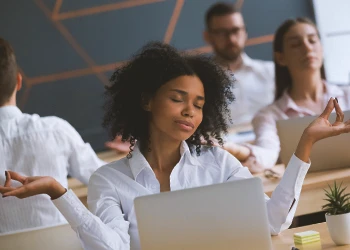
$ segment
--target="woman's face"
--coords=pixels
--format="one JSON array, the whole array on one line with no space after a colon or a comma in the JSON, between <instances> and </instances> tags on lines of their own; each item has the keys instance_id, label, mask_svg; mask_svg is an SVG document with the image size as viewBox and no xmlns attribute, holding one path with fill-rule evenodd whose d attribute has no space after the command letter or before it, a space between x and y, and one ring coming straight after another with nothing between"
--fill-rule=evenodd
<instances>
[{"instance_id":1,"label":"woman's face","mask_svg":"<svg viewBox=\"0 0 350 250\"><path fill-rule=\"evenodd\" d=\"M284 35L283 42L283 52L277 52L276 59L283 66L287 66L292 75L295 72L307 71L314 70L312 71L318 70L322 67L323 61L323 51L317 31L314 26L304 23L298 23L290 28L288 32Z\"/></svg>"},{"instance_id":2,"label":"woman's face","mask_svg":"<svg viewBox=\"0 0 350 250\"><path fill-rule=\"evenodd\" d=\"M178 141L187 140L196 130L202 121L203 115L203 108L205 100L203 84L197 76L181 76L171 80L160 87L147 105L147 110L150 111L150 131L151 135L158 133L163 139L170 138Z\"/></svg>"}]
</instances>

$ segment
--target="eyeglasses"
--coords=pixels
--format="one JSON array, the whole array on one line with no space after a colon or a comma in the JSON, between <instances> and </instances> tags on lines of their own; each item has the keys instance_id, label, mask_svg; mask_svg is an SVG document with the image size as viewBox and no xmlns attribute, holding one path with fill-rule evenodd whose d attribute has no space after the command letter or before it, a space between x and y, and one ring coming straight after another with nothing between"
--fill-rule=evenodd
<instances>
[{"instance_id":1,"label":"eyeglasses","mask_svg":"<svg viewBox=\"0 0 350 250\"><path fill-rule=\"evenodd\" d=\"M245 27L235 27L231 29L210 29L209 32L210 33L218 37L218 38L225 39L231 37L233 34L233 36L237 36L244 32L245 31Z\"/></svg>"}]
</instances>

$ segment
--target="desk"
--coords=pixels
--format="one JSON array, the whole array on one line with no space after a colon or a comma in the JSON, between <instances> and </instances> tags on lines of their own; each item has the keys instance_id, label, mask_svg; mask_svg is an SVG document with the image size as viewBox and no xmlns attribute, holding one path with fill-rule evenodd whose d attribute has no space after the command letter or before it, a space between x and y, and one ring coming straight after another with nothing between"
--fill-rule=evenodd
<instances>
[{"instance_id":1,"label":"desk","mask_svg":"<svg viewBox=\"0 0 350 250\"><path fill-rule=\"evenodd\" d=\"M321 239L321 243L314 243L303 245L295 246L301 250L317 250L321 249L334 250L350 250L350 245L336 246L332 240L329 234L326 223L319 223L321 224L316 224L298 228L290 229L283 232L277 236L272 236L272 240L273 250L289 250L294 246L294 241L293 237L294 233L296 233L310 230L319 231Z\"/></svg>"},{"instance_id":2,"label":"desk","mask_svg":"<svg viewBox=\"0 0 350 250\"><path fill-rule=\"evenodd\" d=\"M296 212L295 216L304 215L321 211L321 207L326 203L323 199L325 198L324 191L323 189L328 189L328 184L333 185L335 179L338 183L343 182L344 187L348 185L347 192L350 192L350 168L344 168L346 169L331 170L319 172L309 173L306 177L304 181L298 206ZM270 179L266 178L263 174L258 174L254 175L261 178L263 183L264 191L270 197L273 191L279 183L280 179ZM282 175L284 171L284 165L280 164L274 167L273 170L274 170Z\"/></svg>"}]
</instances>

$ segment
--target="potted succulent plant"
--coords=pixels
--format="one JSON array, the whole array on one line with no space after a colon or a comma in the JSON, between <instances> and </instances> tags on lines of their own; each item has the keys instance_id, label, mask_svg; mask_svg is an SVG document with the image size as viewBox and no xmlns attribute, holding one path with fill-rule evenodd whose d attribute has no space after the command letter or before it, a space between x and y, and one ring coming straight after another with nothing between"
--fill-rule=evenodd
<instances>
[{"instance_id":1,"label":"potted succulent plant","mask_svg":"<svg viewBox=\"0 0 350 250\"><path fill-rule=\"evenodd\" d=\"M326 212L326 221L329 232L333 241L338 245L343 245L350 244L350 193L345 193L346 187L342 187L342 183L338 186L335 181L333 187L329 186L329 190L325 190L325 195L328 197L325 199L328 203L322 206L322 210Z\"/></svg>"}]
</instances>

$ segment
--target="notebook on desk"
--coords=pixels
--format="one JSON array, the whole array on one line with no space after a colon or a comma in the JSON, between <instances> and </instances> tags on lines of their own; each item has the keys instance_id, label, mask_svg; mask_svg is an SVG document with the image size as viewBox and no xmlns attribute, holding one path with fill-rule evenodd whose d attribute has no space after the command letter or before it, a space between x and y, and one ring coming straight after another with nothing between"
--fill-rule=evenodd
<instances>
[{"instance_id":1,"label":"notebook on desk","mask_svg":"<svg viewBox=\"0 0 350 250\"><path fill-rule=\"evenodd\" d=\"M222 250L236 249L253 250L271 250L271 240L268 223L265 200L261 180L258 178L251 178L232 182L157 194L148 196L139 197L135 199L135 209L142 250L191 250L195 249L206 250L211 250L215 249Z\"/></svg>"},{"instance_id":2,"label":"notebook on desk","mask_svg":"<svg viewBox=\"0 0 350 250\"><path fill-rule=\"evenodd\" d=\"M350 133L321 140L314 145L310 156L311 162L311 166L308 173L340 168L350 167ZM278 134L279 136L281 145L280 158L283 163L287 165L293 153L294 153L300 138L304 130L317 116L306 116L308 117L295 118L284 120L280 120L276 122ZM344 111L344 121L350 119L350 111ZM335 120L336 114L332 113L329 120L332 124Z\"/></svg>"}]
</instances>

